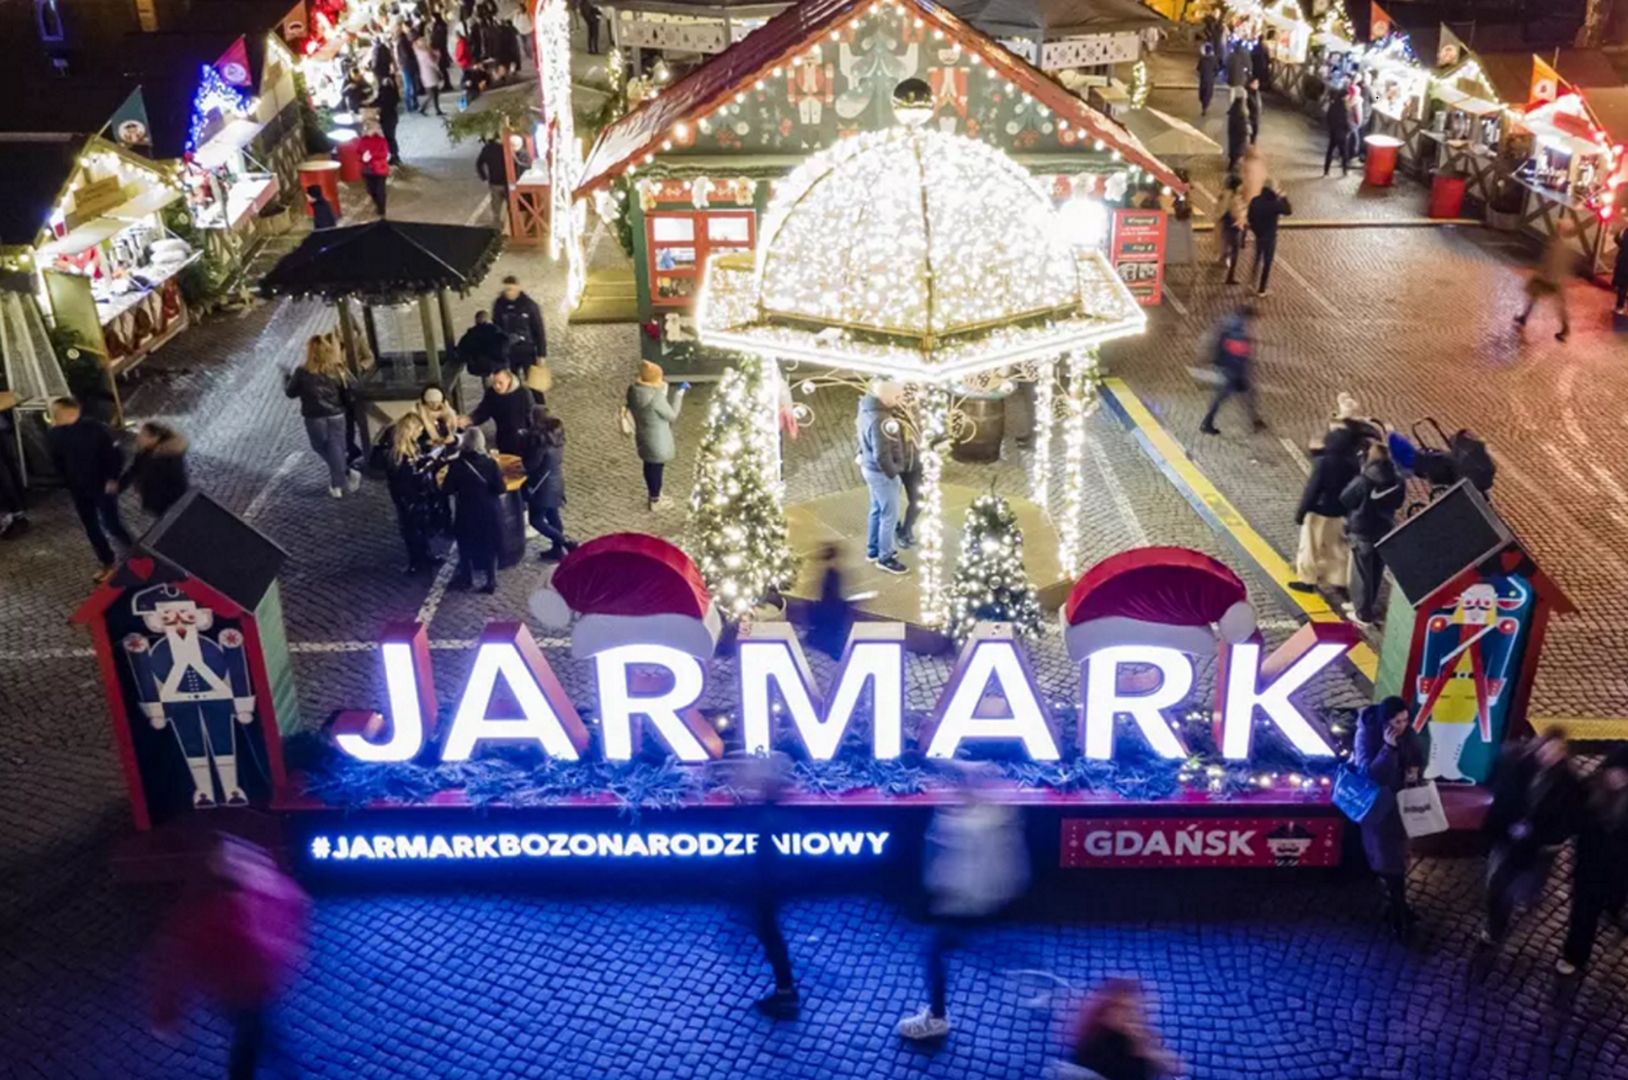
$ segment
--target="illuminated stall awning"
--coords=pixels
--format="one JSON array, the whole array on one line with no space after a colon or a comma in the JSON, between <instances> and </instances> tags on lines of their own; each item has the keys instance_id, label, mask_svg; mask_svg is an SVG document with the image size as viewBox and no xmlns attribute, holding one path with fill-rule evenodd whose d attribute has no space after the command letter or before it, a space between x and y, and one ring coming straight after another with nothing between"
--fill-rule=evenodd
<instances>
[{"instance_id":1,"label":"illuminated stall awning","mask_svg":"<svg viewBox=\"0 0 1628 1080\"><path fill-rule=\"evenodd\" d=\"M218 168L230 163L233 156L252 143L264 128L264 124L244 118L233 118L220 131L194 152L193 161L204 168Z\"/></svg>"},{"instance_id":2,"label":"illuminated stall awning","mask_svg":"<svg viewBox=\"0 0 1628 1080\"><path fill-rule=\"evenodd\" d=\"M128 226L128 222L104 216L98 217L39 247L38 254L43 257L53 257L60 255L77 254L117 234Z\"/></svg>"},{"instance_id":3,"label":"illuminated stall awning","mask_svg":"<svg viewBox=\"0 0 1628 1080\"><path fill-rule=\"evenodd\" d=\"M1491 115L1499 112L1505 107L1497 102L1469 94L1444 84L1437 84L1433 92L1436 97L1449 106L1477 116Z\"/></svg>"}]
</instances>

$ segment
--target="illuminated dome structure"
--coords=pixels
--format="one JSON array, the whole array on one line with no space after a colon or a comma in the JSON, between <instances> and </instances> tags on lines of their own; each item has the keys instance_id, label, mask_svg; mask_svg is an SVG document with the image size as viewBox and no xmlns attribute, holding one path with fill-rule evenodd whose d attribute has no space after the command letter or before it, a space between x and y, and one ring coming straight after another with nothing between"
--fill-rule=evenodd
<instances>
[{"instance_id":1,"label":"illuminated dome structure","mask_svg":"<svg viewBox=\"0 0 1628 1080\"><path fill-rule=\"evenodd\" d=\"M705 344L920 383L944 384L1027 361L1051 359L1143 330L1145 315L1100 252L1078 248L1043 187L1005 154L981 141L919 126L902 126L846 139L810 158L780 185L765 219L755 258L747 254L712 259L698 312L699 335Z\"/></svg>"}]
</instances>

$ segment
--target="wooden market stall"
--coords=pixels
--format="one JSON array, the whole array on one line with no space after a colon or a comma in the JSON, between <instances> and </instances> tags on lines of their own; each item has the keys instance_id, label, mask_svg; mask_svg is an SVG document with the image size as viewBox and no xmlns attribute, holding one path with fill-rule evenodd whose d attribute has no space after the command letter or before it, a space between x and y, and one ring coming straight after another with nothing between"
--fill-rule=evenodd
<instances>
[{"instance_id":1,"label":"wooden market stall","mask_svg":"<svg viewBox=\"0 0 1628 1080\"><path fill-rule=\"evenodd\" d=\"M1628 89L1603 87L1584 92L1566 88L1558 97L1527 112L1520 123L1531 133L1531 154L1517 169L1513 178L1527 191L1520 221L1522 232L1546 240L1568 223L1572 242L1587 261L1590 274L1609 274L1614 263L1625 182L1624 168L1628 163L1623 144L1628 138Z\"/></svg>"},{"instance_id":2,"label":"wooden market stall","mask_svg":"<svg viewBox=\"0 0 1628 1080\"><path fill-rule=\"evenodd\" d=\"M1419 166L1422 174L1451 173L1465 178L1466 216L1478 215L1496 202L1500 187L1525 154L1521 118L1530 79L1531 56L1508 57L1496 54L1479 55L1456 45L1440 50L1440 58L1452 61L1439 69L1429 82L1424 125L1419 150Z\"/></svg>"},{"instance_id":3,"label":"wooden market stall","mask_svg":"<svg viewBox=\"0 0 1628 1080\"><path fill-rule=\"evenodd\" d=\"M1368 84L1373 115L1372 134L1399 139L1398 168L1419 175L1424 127L1426 94L1429 84L1429 73L1415 55L1409 34L1394 30L1390 35L1369 45L1357 55L1357 64Z\"/></svg>"},{"instance_id":4,"label":"wooden market stall","mask_svg":"<svg viewBox=\"0 0 1628 1080\"><path fill-rule=\"evenodd\" d=\"M186 327L189 315L178 284L181 272L197 255L186 242L172 235L166 221L175 213L183 214L181 184L172 169L145 159L99 136L42 136L0 134L0 206L0 255L8 268L32 274L39 304L57 330L71 333L77 346L96 356L107 373L114 417L121 416L115 381Z\"/></svg>"},{"instance_id":5,"label":"wooden market stall","mask_svg":"<svg viewBox=\"0 0 1628 1080\"><path fill-rule=\"evenodd\" d=\"M875 4L861 0L813 0L783 14L602 131L587 157L575 195L592 200L601 217L631 229L639 319L655 332L643 337L647 357L654 359L689 350L694 304L709 257L751 251L773 184L810 155L847 135L891 127L894 91L909 79L921 80L932 127L942 132L985 137L1041 177L1058 201L1090 199L1103 219L1132 201L1141 186L1185 188L1179 177L1124 130L994 40L927 0Z\"/></svg>"}]
</instances>

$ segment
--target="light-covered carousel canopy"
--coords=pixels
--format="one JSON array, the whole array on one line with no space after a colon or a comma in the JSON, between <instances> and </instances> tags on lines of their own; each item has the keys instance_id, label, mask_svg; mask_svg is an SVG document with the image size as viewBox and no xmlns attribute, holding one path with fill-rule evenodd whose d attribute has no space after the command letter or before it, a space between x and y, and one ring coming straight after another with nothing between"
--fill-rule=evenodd
<instances>
[{"instance_id":1,"label":"light-covered carousel canopy","mask_svg":"<svg viewBox=\"0 0 1628 1080\"><path fill-rule=\"evenodd\" d=\"M715 258L709 264L697 316L699 336L708 345L920 382L949 382L1024 361L1051 358L1143 330L1146 316L1100 252L1081 247L1039 183L1005 154L983 142L918 126L904 126L848 138L810 158L778 186L755 253Z\"/></svg>"}]
</instances>

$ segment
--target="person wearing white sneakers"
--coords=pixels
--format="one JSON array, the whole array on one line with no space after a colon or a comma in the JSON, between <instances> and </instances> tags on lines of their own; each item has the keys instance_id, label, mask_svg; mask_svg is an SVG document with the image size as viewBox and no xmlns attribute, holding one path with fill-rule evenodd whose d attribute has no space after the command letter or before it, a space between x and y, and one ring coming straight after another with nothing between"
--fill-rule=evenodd
<instances>
[{"instance_id":1,"label":"person wearing white sneakers","mask_svg":"<svg viewBox=\"0 0 1628 1080\"><path fill-rule=\"evenodd\" d=\"M985 798L980 788L986 774L981 766L963 764L956 774L955 801L935 810L927 831L923 883L929 897L929 909L935 924L925 956L931 1002L921 1012L901 1020L895 1028L899 1035L914 1042L944 1038L951 1028L946 1006L947 986L946 955L968 931L987 925L1028 887L1030 868L1021 814L1016 807L994 803Z\"/></svg>"},{"instance_id":2,"label":"person wearing white sneakers","mask_svg":"<svg viewBox=\"0 0 1628 1080\"><path fill-rule=\"evenodd\" d=\"M347 489L353 493L359 489L362 474L347 464L346 417L352 406L351 377L335 334L331 332L313 336L308 340L305 362L285 376L285 396L300 400L301 414L311 447L327 465L329 476L329 495L341 499Z\"/></svg>"}]
</instances>

